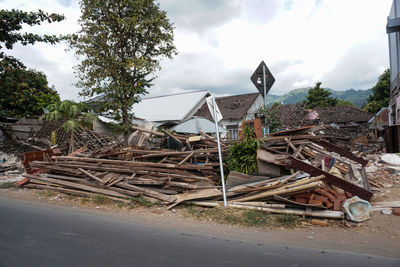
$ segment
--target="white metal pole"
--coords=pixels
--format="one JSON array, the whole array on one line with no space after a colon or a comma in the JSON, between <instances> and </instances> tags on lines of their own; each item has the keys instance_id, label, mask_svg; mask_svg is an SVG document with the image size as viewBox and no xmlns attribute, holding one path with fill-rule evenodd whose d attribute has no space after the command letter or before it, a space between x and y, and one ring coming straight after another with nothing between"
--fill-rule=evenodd
<instances>
[{"instance_id":1,"label":"white metal pole","mask_svg":"<svg viewBox=\"0 0 400 267\"><path fill-rule=\"evenodd\" d=\"M224 171L223 170L222 156L220 143L219 130L217 115L216 108L216 102L214 96L213 98L213 102L214 118L216 130L217 139L218 149L219 160L221 177L222 187L223 194L223 198L224 206L227 207L227 203L225 187Z\"/></svg>"},{"instance_id":2,"label":"white metal pole","mask_svg":"<svg viewBox=\"0 0 400 267\"><path fill-rule=\"evenodd\" d=\"M265 66L263 63L263 84L264 100L264 104L266 109L267 107L267 98L266 94L267 96L266 89L266 83L265 70Z\"/></svg>"},{"instance_id":3,"label":"white metal pole","mask_svg":"<svg viewBox=\"0 0 400 267\"><path fill-rule=\"evenodd\" d=\"M263 84L264 100L264 109L267 110L267 100L266 83L265 66L265 64L263 64ZM267 134L269 134L269 127L267 119L266 120L265 122Z\"/></svg>"}]
</instances>

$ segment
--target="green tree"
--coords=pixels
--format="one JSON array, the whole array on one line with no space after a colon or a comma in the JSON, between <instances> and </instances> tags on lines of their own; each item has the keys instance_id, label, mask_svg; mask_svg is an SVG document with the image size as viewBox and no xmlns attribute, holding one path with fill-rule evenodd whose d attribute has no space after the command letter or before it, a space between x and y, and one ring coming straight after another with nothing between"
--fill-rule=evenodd
<instances>
[{"instance_id":1,"label":"green tree","mask_svg":"<svg viewBox=\"0 0 400 267\"><path fill-rule=\"evenodd\" d=\"M4 47L7 49L12 49L15 44L19 43L23 45L34 44L37 42L42 42L54 44L59 41L63 37L52 35L42 35L25 32L20 32L25 24L31 26L39 25L43 22L47 21L49 23L62 21L66 18L62 15L53 13L49 14L40 10L36 12L26 12L19 10L11 9L13 10L0 10L0 59L13 67L24 67L23 63L11 56L7 56L3 51Z\"/></svg>"},{"instance_id":2,"label":"green tree","mask_svg":"<svg viewBox=\"0 0 400 267\"><path fill-rule=\"evenodd\" d=\"M263 109L265 116L266 123L269 128L270 133L278 131L281 127L281 124L279 118L277 117L276 110L279 106L278 104L275 108L267 109Z\"/></svg>"},{"instance_id":3,"label":"green tree","mask_svg":"<svg viewBox=\"0 0 400 267\"><path fill-rule=\"evenodd\" d=\"M4 116L12 116L19 117L43 114L42 109L51 103L59 101L59 97L54 88L49 88L46 76L42 73L34 70L27 69L22 62L15 58L6 54L3 49L12 49L14 45L18 43L23 45L34 44L37 42L44 42L53 44L60 41L61 37L53 35L42 35L25 32L21 32L24 25L32 26L39 25L43 22L58 22L64 19L64 15L52 14L46 13L40 10L37 12L27 12L13 9L11 10L0 10L0 109L0 114Z\"/></svg>"},{"instance_id":4,"label":"green tree","mask_svg":"<svg viewBox=\"0 0 400 267\"><path fill-rule=\"evenodd\" d=\"M236 171L244 173L254 172L258 172L257 159L257 150L260 145L259 141L255 138L255 134L253 129L246 126L243 129L244 138L241 142L235 143L230 147L228 158L228 167L230 171Z\"/></svg>"},{"instance_id":5,"label":"green tree","mask_svg":"<svg viewBox=\"0 0 400 267\"><path fill-rule=\"evenodd\" d=\"M305 106L305 108L309 108L312 109L318 107L323 107L336 106L338 102L337 98L330 97L331 93L326 89L320 87L322 83L321 82L317 82L314 88L309 89L308 94L305 101L304 100Z\"/></svg>"},{"instance_id":6,"label":"green tree","mask_svg":"<svg viewBox=\"0 0 400 267\"><path fill-rule=\"evenodd\" d=\"M378 81L374 87L372 89L372 93L367 99L367 103L363 108L363 110L369 112L374 113L378 112L381 108L386 107L388 107L390 98L390 71L391 70L387 69L379 76Z\"/></svg>"},{"instance_id":7,"label":"green tree","mask_svg":"<svg viewBox=\"0 0 400 267\"><path fill-rule=\"evenodd\" d=\"M81 96L91 96L99 94L105 94L104 109L113 110L115 118L121 122L121 130L124 134L130 129L132 116L131 109L133 104L141 101L141 95L145 95L154 78L155 71L159 70L161 58L171 58L177 53L173 41L173 25L168 19L165 11L160 10L159 4L152 0L81 0L80 5L82 14L80 20L81 30L77 34L70 36L69 42L77 57L83 60L75 68L75 73L79 80L77 86L82 88Z\"/></svg>"},{"instance_id":8,"label":"green tree","mask_svg":"<svg viewBox=\"0 0 400 267\"><path fill-rule=\"evenodd\" d=\"M277 108L281 105L277 102L274 102L271 107L271 108L275 109L273 108Z\"/></svg>"},{"instance_id":9,"label":"green tree","mask_svg":"<svg viewBox=\"0 0 400 267\"><path fill-rule=\"evenodd\" d=\"M337 102L336 106L349 106L355 108L357 107L353 104L353 103L348 100L341 99Z\"/></svg>"},{"instance_id":10,"label":"green tree","mask_svg":"<svg viewBox=\"0 0 400 267\"><path fill-rule=\"evenodd\" d=\"M58 94L54 89L49 87L47 79L43 73L32 70L28 70L24 68L13 68L9 66L4 67L0 67L0 115L14 117L23 117L42 114L45 107L52 103L60 100ZM8 66L7 62L1 61L0 66L4 64Z\"/></svg>"}]
</instances>

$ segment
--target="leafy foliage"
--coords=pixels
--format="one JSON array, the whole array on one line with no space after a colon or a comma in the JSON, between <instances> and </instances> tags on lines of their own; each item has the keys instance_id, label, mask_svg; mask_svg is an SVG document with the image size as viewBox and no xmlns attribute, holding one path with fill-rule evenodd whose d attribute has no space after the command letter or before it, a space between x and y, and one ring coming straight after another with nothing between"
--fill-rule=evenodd
<instances>
[{"instance_id":1,"label":"leafy foliage","mask_svg":"<svg viewBox=\"0 0 400 267\"><path fill-rule=\"evenodd\" d=\"M62 36L48 35L42 35L25 32L23 33L19 32L25 24L31 26L39 25L43 22L47 21L48 23L59 22L66 18L62 15L51 13L52 14L46 13L41 10L34 12L26 12L19 10L11 9L13 10L0 10L0 49L6 48L7 49L12 49L15 44L19 43L23 45L34 44L37 42L42 42L54 44L62 39ZM24 66L20 61L13 57L7 55L1 51L0 54L0 58L3 62L3 65L6 61L11 66L15 68L20 68Z\"/></svg>"},{"instance_id":2,"label":"leafy foliage","mask_svg":"<svg viewBox=\"0 0 400 267\"><path fill-rule=\"evenodd\" d=\"M94 115L88 112L87 106L83 103L78 103L71 101L67 100L60 102L54 103L48 106L47 108L49 112L42 115L39 119L44 119L50 121L64 121L63 126L64 130L68 132L75 129L80 126L90 128L92 128L92 124L95 117Z\"/></svg>"},{"instance_id":3,"label":"leafy foliage","mask_svg":"<svg viewBox=\"0 0 400 267\"><path fill-rule=\"evenodd\" d=\"M259 146L259 141L254 138L254 130L248 127L244 127L243 131L244 135L244 140L240 142L233 144L229 152L228 161L227 160L228 166L230 171L236 171L244 173L254 172L258 171L256 155L257 157L257 150Z\"/></svg>"},{"instance_id":4,"label":"leafy foliage","mask_svg":"<svg viewBox=\"0 0 400 267\"><path fill-rule=\"evenodd\" d=\"M141 101L141 95L145 95L154 78L152 76L156 70L160 69L160 59L164 57L171 59L176 53L176 49L173 43L173 25L168 19L165 11L160 10L159 5L153 0L81 0L80 5L82 14L80 19L81 31L77 34L69 36L70 47L75 50L75 55L83 61L75 67L75 73L79 80L77 86L82 88L81 96L91 96L105 93L104 110L114 110L114 118L122 122L121 130L126 132L130 125L132 116L130 110L133 104Z\"/></svg>"},{"instance_id":5,"label":"leafy foliage","mask_svg":"<svg viewBox=\"0 0 400 267\"><path fill-rule=\"evenodd\" d=\"M265 115L266 122L269 128L270 132L274 132L278 131L281 127L281 124L276 114L276 112L273 108L271 109L265 109L262 111L266 114ZM277 108L279 106L278 104Z\"/></svg>"},{"instance_id":6,"label":"leafy foliage","mask_svg":"<svg viewBox=\"0 0 400 267\"><path fill-rule=\"evenodd\" d=\"M59 101L59 97L54 88L49 88L46 76L43 73L33 70L26 69L23 63L14 57L6 55L2 50L5 48L10 50L17 42L23 45L32 44L39 42L44 42L54 44L62 39L54 35L42 35L25 32L20 32L25 25L32 26L38 25L46 21L50 23L62 21L65 16L52 13L51 15L40 10L37 12L26 12L13 9L11 10L0 10L0 107L0 114L4 116L12 116L19 117L43 114L42 109L55 101Z\"/></svg>"},{"instance_id":7,"label":"leafy foliage","mask_svg":"<svg viewBox=\"0 0 400 267\"><path fill-rule=\"evenodd\" d=\"M372 88L372 94L368 97L367 102L367 103L363 108L363 110L374 113L378 112L381 108L386 107L389 105L390 95L390 70L386 69L383 74L379 76L377 84Z\"/></svg>"},{"instance_id":8,"label":"leafy foliage","mask_svg":"<svg viewBox=\"0 0 400 267\"><path fill-rule=\"evenodd\" d=\"M50 104L60 100L58 94L54 89L49 87L47 79L43 73L33 70L28 70L24 68L13 68L3 61L0 61L0 115L14 117L24 117L34 115L40 115L43 113L43 109Z\"/></svg>"},{"instance_id":9,"label":"leafy foliage","mask_svg":"<svg viewBox=\"0 0 400 267\"><path fill-rule=\"evenodd\" d=\"M349 106L355 108L357 107L351 102L347 100L340 99L339 101L338 99L337 106Z\"/></svg>"},{"instance_id":10,"label":"leafy foliage","mask_svg":"<svg viewBox=\"0 0 400 267\"><path fill-rule=\"evenodd\" d=\"M276 108L280 106L281 105L277 102L274 102L271 107L272 108Z\"/></svg>"},{"instance_id":11,"label":"leafy foliage","mask_svg":"<svg viewBox=\"0 0 400 267\"><path fill-rule=\"evenodd\" d=\"M309 89L308 94L304 103L305 103L305 108L314 109L312 108L321 107L325 107L334 106L336 105L338 101L336 98L330 97L331 93L326 89L320 87L322 83L321 82L317 82L314 88Z\"/></svg>"}]
</instances>

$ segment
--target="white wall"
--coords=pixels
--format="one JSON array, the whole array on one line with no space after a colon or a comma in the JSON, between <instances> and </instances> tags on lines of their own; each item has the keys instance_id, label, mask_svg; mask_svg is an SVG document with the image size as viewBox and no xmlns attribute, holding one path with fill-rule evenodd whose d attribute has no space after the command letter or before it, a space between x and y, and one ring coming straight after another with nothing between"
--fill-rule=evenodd
<instances>
[{"instance_id":1,"label":"white wall","mask_svg":"<svg viewBox=\"0 0 400 267\"><path fill-rule=\"evenodd\" d=\"M245 119L245 120L249 120L254 119L254 114L261 109L264 105L264 100L262 96L261 97L261 93L254 102L252 106L249 109L246 114Z\"/></svg>"}]
</instances>

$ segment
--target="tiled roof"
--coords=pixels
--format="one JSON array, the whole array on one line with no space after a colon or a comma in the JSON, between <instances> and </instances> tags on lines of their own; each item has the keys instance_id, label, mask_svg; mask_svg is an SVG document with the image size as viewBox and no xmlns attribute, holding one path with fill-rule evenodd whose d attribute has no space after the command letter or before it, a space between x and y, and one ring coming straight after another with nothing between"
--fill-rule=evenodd
<instances>
[{"instance_id":1,"label":"tiled roof","mask_svg":"<svg viewBox=\"0 0 400 267\"><path fill-rule=\"evenodd\" d=\"M258 93L249 93L251 94L246 94L229 96L216 98L216 101L224 119L242 119L260 94ZM206 103L196 112L195 116L200 116L211 120L211 115L208 108Z\"/></svg>"}]
</instances>

